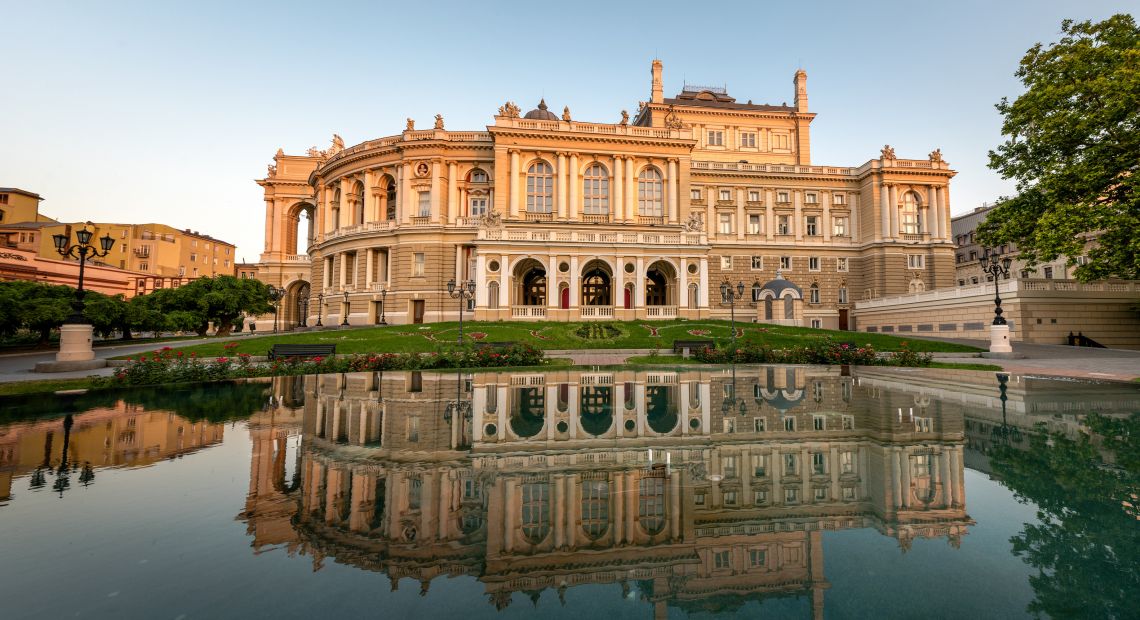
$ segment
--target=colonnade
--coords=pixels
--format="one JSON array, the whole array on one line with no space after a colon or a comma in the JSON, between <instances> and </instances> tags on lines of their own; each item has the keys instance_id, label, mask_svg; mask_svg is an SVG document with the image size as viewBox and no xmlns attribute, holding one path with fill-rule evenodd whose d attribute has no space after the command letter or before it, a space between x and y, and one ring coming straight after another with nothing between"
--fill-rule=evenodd
<instances>
[{"instance_id":1,"label":"colonnade","mask_svg":"<svg viewBox=\"0 0 1140 620\"><path fill-rule=\"evenodd\" d=\"M913 185L883 180L879 182L880 202L880 225L876 231L875 241L908 239L908 235L928 235L932 241L949 240L950 228L947 185ZM905 233L902 228L901 213L902 207L899 201L903 198L900 192L913 192L918 198L916 206L920 213L919 222L920 227L916 233Z\"/></svg>"}]
</instances>

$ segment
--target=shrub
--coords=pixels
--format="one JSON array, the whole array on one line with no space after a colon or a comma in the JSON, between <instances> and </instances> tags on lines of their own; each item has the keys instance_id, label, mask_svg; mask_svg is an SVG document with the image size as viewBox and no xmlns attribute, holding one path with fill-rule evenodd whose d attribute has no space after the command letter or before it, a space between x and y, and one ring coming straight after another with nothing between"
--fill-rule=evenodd
<instances>
[{"instance_id":1,"label":"shrub","mask_svg":"<svg viewBox=\"0 0 1140 620\"><path fill-rule=\"evenodd\" d=\"M835 342L827 337L811 345L784 349L773 349L765 345L745 344L734 349L728 348L704 348L694 352L694 357L699 361L706 363L751 363L863 365L929 366L932 360L932 355L913 352L903 342L901 351L892 353L886 358L881 358L871 345L862 345Z\"/></svg>"}]
</instances>

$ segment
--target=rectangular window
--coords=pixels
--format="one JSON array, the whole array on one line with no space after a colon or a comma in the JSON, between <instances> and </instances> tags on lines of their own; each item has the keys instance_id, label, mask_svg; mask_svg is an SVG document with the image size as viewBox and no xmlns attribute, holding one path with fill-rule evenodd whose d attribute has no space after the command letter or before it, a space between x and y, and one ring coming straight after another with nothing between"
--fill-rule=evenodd
<instances>
[{"instance_id":1,"label":"rectangular window","mask_svg":"<svg viewBox=\"0 0 1140 620\"><path fill-rule=\"evenodd\" d=\"M772 149L780 149L787 150L789 147L789 134L783 134L773 133L771 136Z\"/></svg>"},{"instance_id":2,"label":"rectangular window","mask_svg":"<svg viewBox=\"0 0 1140 620\"><path fill-rule=\"evenodd\" d=\"M850 415L842 415L842 426L843 430L854 430L854 416ZM843 383L845 395L849 401L850 395L850 383Z\"/></svg>"},{"instance_id":3,"label":"rectangular window","mask_svg":"<svg viewBox=\"0 0 1140 620\"><path fill-rule=\"evenodd\" d=\"M723 432L727 434L735 432L735 420L731 418L723 418L722 421Z\"/></svg>"},{"instance_id":4,"label":"rectangular window","mask_svg":"<svg viewBox=\"0 0 1140 620\"><path fill-rule=\"evenodd\" d=\"M738 499L737 492L733 491L729 491L724 493L724 506L736 506Z\"/></svg>"},{"instance_id":5,"label":"rectangular window","mask_svg":"<svg viewBox=\"0 0 1140 620\"><path fill-rule=\"evenodd\" d=\"M848 298L847 291L846 287L840 287L838 290L838 303L844 304L848 303Z\"/></svg>"},{"instance_id":6,"label":"rectangular window","mask_svg":"<svg viewBox=\"0 0 1140 620\"><path fill-rule=\"evenodd\" d=\"M751 270L763 270L763 256L751 256Z\"/></svg>"},{"instance_id":7,"label":"rectangular window","mask_svg":"<svg viewBox=\"0 0 1140 620\"><path fill-rule=\"evenodd\" d=\"M733 233L732 226L733 215L729 213L720 213L718 216L718 231L720 235L729 234Z\"/></svg>"},{"instance_id":8,"label":"rectangular window","mask_svg":"<svg viewBox=\"0 0 1140 620\"><path fill-rule=\"evenodd\" d=\"M430 192L418 192L418 217L431 217L431 196Z\"/></svg>"},{"instance_id":9,"label":"rectangular window","mask_svg":"<svg viewBox=\"0 0 1140 620\"><path fill-rule=\"evenodd\" d=\"M814 329L822 329L822 319L810 319L810 327ZM814 302L817 303L819 302Z\"/></svg>"},{"instance_id":10,"label":"rectangular window","mask_svg":"<svg viewBox=\"0 0 1140 620\"><path fill-rule=\"evenodd\" d=\"M768 499L766 490L755 490L754 493L754 503L758 505L762 505L767 503Z\"/></svg>"},{"instance_id":11,"label":"rectangular window","mask_svg":"<svg viewBox=\"0 0 1140 620\"><path fill-rule=\"evenodd\" d=\"M790 202L789 196L789 192L785 191L777 192L777 203L786 203Z\"/></svg>"},{"instance_id":12,"label":"rectangular window","mask_svg":"<svg viewBox=\"0 0 1140 620\"><path fill-rule=\"evenodd\" d=\"M812 256L814 257L809 257L809 263L808 267L810 271L820 271L821 267L821 261L819 257Z\"/></svg>"},{"instance_id":13,"label":"rectangular window","mask_svg":"<svg viewBox=\"0 0 1140 620\"><path fill-rule=\"evenodd\" d=\"M796 431L796 422L794 417L791 416L783 418L784 430L788 432Z\"/></svg>"},{"instance_id":14,"label":"rectangular window","mask_svg":"<svg viewBox=\"0 0 1140 620\"><path fill-rule=\"evenodd\" d=\"M762 567L766 565L766 550L762 549L749 549L749 559L751 567Z\"/></svg>"},{"instance_id":15,"label":"rectangular window","mask_svg":"<svg viewBox=\"0 0 1140 620\"><path fill-rule=\"evenodd\" d=\"M777 228L778 226L777 234L784 235L788 235L790 228L790 216L784 215L779 215L777 221Z\"/></svg>"},{"instance_id":16,"label":"rectangular window","mask_svg":"<svg viewBox=\"0 0 1140 620\"><path fill-rule=\"evenodd\" d=\"M418 442L419 436L420 419L418 415L413 415L408 417L408 425L407 429L408 433L408 442Z\"/></svg>"},{"instance_id":17,"label":"rectangular window","mask_svg":"<svg viewBox=\"0 0 1140 620\"><path fill-rule=\"evenodd\" d=\"M757 235L761 234L761 216L758 214L749 214L748 219L748 234L753 235Z\"/></svg>"},{"instance_id":18,"label":"rectangular window","mask_svg":"<svg viewBox=\"0 0 1140 620\"><path fill-rule=\"evenodd\" d=\"M9 200L9 195L7 194L0 194L0 204L8 204Z\"/></svg>"},{"instance_id":19,"label":"rectangular window","mask_svg":"<svg viewBox=\"0 0 1140 620\"><path fill-rule=\"evenodd\" d=\"M832 197L833 204L837 205L841 205L845 204L845 195L840 193L834 193Z\"/></svg>"},{"instance_id":20,"label":"rectangular window","mask_svg":"<svg viewBox=\"0 0 1140 620\"><path fill-rule=\"evenodd\" d=\"M719 192L719 201L724 202L731 202L731 190L721 189Z\"/></svg>"},{"instance_id":21,"label":"rectangular window","mask_svg":"<svg viewBox=\"0 0 1140 620\"><path fill-rule=\"evenodd\" d=\"M814 283L810 289L809 298L809 303L814 304L820 304L820 289ZM811 326L816 327L814 324Z\"/></svg>"},{"instance_id":22,"label":"rectangular window","mask_svg":"<svg viewBox=\"0 0 1140 620\"><path fill-rule=\"evenodd\" d=\"M721 270L728 270L728 271L732 270L732 256L721 256Z\"/></svg>"},{"instance_id":23,"label":"rectangular window","mask_svg":"<svg viewBox=\"0 0 1140 620\"><path fill-rule=\"evenodd\" d=\"M812 475L822 475L826 474L826 455L821 452L811 452L812 464ZM823 430L822 416L816 416L816 418L822 420L816 424L816 430Z\"/></svg>"},{"instance_id":24,"label":"rectangular window","mask_svg":"<svg viewBox=\"0 0 1140 620\"><path fill-rule=\"evenodd\" d=\"M714 553L714 567L717 569L731 569L731 551L718 551Z\"/></svg>"},{"instance_id":25,"label":"rectangular window","mask_svg":"<svg viewBox=\"0 0 1140 620\"><path fill-rule=\"evenodd\" d=\"M740 146L743 148L756 148L756 133L740 133Z\"/></svg>"},{"instance_id":26,"label":"rectangular window","mask_svg":"<svg viewBox=\"0 0 1140 620\"><path fill-rule=\"evenodd\" d=\"M715 130L709 130L707 136L708 134L708 146L723 146L723 131Z\"/></svg>"},{"instance_id":27,"label":"rectangular window","mask_svg":"<svg viewBox=\"0 0 1140 620\"><path fill-rule=\"evenodd\" d=\"M814 192L809 192L805 194L805 204L818 204L818 194Z\"/></svg>"},{"instance_id":28,"label":"rectangular window","mask_svg":"<svg viewBox=\"0 0 1140 620\"><path fill-rule=\"evenodd\" d=\"M766 426L764 418L754 418L754 432L765 432L765 426ZM757 466L757 472L763 472L763 466ZM764 474L760 473L756 475L762 476Z\"/></svg>"},{"instance_id":29,"label":"rectangular window","mask_svg":"<svg viewBox=\"0 0 1140 620\"><path fill-rule=\"evenodd\" d=\"M835 217L833 220L833 236L847 236L848 232L848 217Z\"/></svg>"},{"instance_id":30,"label":"rectangular window","mask_svg":"<svg viewBox=\"0 0 1140 620\"><path fill-rule=\"evenodd\" d=\"M480 170L476 170L471 173L471 183L484 183L488 182L488 177L485 171Z\"/></svg>"},{"instance_id":31,"label":"rectangular window","mask_svg":"<svg viewBox=\"0 0 1140 620\"><path fill-rule=\"evenodd\" d=\"M806 234L809 236L817 236L819 233L819 216L806 216L805 220Z\"/></svg>"},{"instance_id":32,"label":"rectangular window","mask_svg":"<svg viewBox=\"0 0 1140 620\"><path fill-rule=\"evenodd\" d=\"M1053 267L1049 266L1045 266L1043 270L1044 274L1044 278L1049 279L1053 279Z\"/></svg>"},{"instance_id":33,"label":"rectangular window","mask_svg":"<svg viewBox=\"0 0 1140 620\"><path fill-rule=\"evenodd\" d=\"M814 487L814 495L815 501L827 501L827 491L826 487Z\"/></svg>"},{"instance_id":34,"label":"rectangular window","mask_svg":"<svg viewBox=\"0 0 1140 620\"><path fill-rule=\"evenodd\" d=\"M781 270L792 270L792 258L788 256L782 256L780 259L780 266Z\"/></svg>"},{"instance_id":35,"label":"rectangular window","mask_svg":"<svg viewBox=\"0 0 1140 620\"><path fill-rule=\"evenodd\" d=\"M471 197L469 203L469 216L481 216L486 214L487 210L487 197Z\"/></svg>"},{"instance_id":36,"label":"rectangular window","mask_svg":"<svg viewBox=\"0 0 1140 620\"><path fill-rule=\"evenodd\" d=\"M694 496L694 504L697 506L704 506L706 502L706 495L703 493L695 493Z\"/></svg>"},{"instance_id":37,"label":"rectangular window","mask_svg":"<svg viewBox=\"0 0 1140 620\"><path fill-rule=\"evenodd\" d=\"M798 458L796 454L792 453L783 454L784 458L784 475L786 476L795 475L797 472Z\"/></svg>"},{"instance_id":38,"label":"rectangular window","mask_svg":"<svg viewBox=\"0 0 1140 620\"><path fill-rule=\"evenodd\" d=\"M786 504L798 504L798 489L794 488L785 488L785 497L784 499Z\"/></svg>"},{"instance_id":39,"label":"rectangular window","mask_svg":"<svg viewBox=\"0 0 1140 620\"><path fill-rule=\"evenodd\" d=\"M702 199L702 194L700 189L691 189L690 192L691 200L698 201Z\"/></svg>"},{"instance_id":40,"label":"rectangular window","mask_svg":"<svg viewBox=\"0 0 1140 620\"><path fill-rule=\"evenodd\" d=\"M854 453L851 451L845 451L840 453L840 459L841 473L852 473L854 470Z\"/></svg>"},{"instance_id":41,"label":"rectangular window","mask_svg":"<svg viewBox=\"0 0 1140 620\"><path fill-rule=\"evenodd\" d=\"M193 252L190 256L190 261L193 262L197 262L197 254L193 254Z\"/></svg>"},{"instance_id":42,"label":"rectangular window","mask_svg":"<svg viewBox=\"0 0 1140 620\"><path fill-rule=\"evenodd\" d=\"M146 262L140 262L139 265L139 270L144 271L150 270L149 269L149 264Z\"/></svg>"},{"instance_id":43,"label":"rectangular window","mask_svg":"<svg viewBox=\"0 0 1140 620\"><path fill-rule=\"evenodd\" d=\"M412 276L416 277L420 277L424 276L425 270L425 253L414 253L414 258Z\"/></svg>"},{"instance_id":44,"label":"rectangular window","mask_svg":"<svg viewBox=\"0 0 1140 620\"><path fill-rule=\"evenodd\" d=\"M855 488L853 487L843 487L842 492L844 500L852 501L856 499Z\"/></svg>"},{"instance_id":45,"label":"rectangular window","mask_svg":"<svg viewBox=\"0 0 1140 620\"><path fill-rule=\"evenodd\" d=\"M908 255L908 269L923 269L925 266L925 255Z\"/></svg>"},{"instance_id":46,"label":"rectangular window","mask_svg":"<svg viewBox=\"0 0 1140 620\"><path fill-rule=\"evenodd\" d=\"M837 272L848 272L848 258L844 257L839 257L841 258L837 258L836 267Z\"/></svg>"},{"instance_id":47,"label":"rectangular window","mask_svg":"<svg viewBox=\"0 0 1140 620\"><path fill-rule=\"evenodd\" d=\"M750 190L748 193L748 202L760 202L760 192L756 190Z\"/></svg>"}]
</instances>

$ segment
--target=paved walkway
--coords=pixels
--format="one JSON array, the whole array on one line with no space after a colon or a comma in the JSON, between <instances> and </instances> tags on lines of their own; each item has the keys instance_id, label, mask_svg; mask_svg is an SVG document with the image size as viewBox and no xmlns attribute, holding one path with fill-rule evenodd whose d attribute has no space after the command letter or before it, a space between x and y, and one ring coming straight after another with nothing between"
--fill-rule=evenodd
<instances>
[{"instance_id":1,"label":"paved walkway","mask_svg":"<svg viewBox=\"0 0 1140 620\"><path fill-rule=\"evenodd\" d=\"M1140 351L1117 349L1108 349L1014 342L1012 346L1016 355L1024 356L1020 359L981 359L941 358L935 353L935 360L950 362L973 362L998 365L1008 372L1019 374L1042 375L1094 379L1121 380L1129 381L1140 378ZM985 349L989 346L989 341L957 339L945 339L945 341L970 345Z\"/></svg>"}]
</instances>

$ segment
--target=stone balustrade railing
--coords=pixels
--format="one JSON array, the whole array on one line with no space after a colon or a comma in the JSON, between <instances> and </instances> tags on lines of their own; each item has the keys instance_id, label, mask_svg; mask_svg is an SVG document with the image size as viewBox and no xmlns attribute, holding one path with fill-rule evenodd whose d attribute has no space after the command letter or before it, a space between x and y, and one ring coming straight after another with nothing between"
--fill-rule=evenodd
<instances>
[{"instance_id":1,"label":"stone balustrade railing","mask_svg":"<svg viewBox=\"0 0 1140 620\"><path fill-rule=\"evenodd\" d=\"M519 241L589 243L657 245L707 245L707 236L705 233L604 232L569 230L497 229L479 229L477 236L477 240L494 241Z\"/></svg>"},{"instance_id":2,"label":"stone balustrade railing","mask_svg":"<svg viewBox=\"0 0 1140 620\"><path fill-rule=\"evenodd\" d=\"M1082 283L1074 280L1048 279L1011 279L1000 282L999 289L1002 296L1011 295L1019 291L1048 292L1110 292L1129 293L1140 292L1140 283L1129 281L1109 281ZM894 296L856 302L856 309L869 309L906 303L919 303L993 295L995 286L991 281L968 286L940 289L919 293Z\"/></svg>"}]
</instances>

